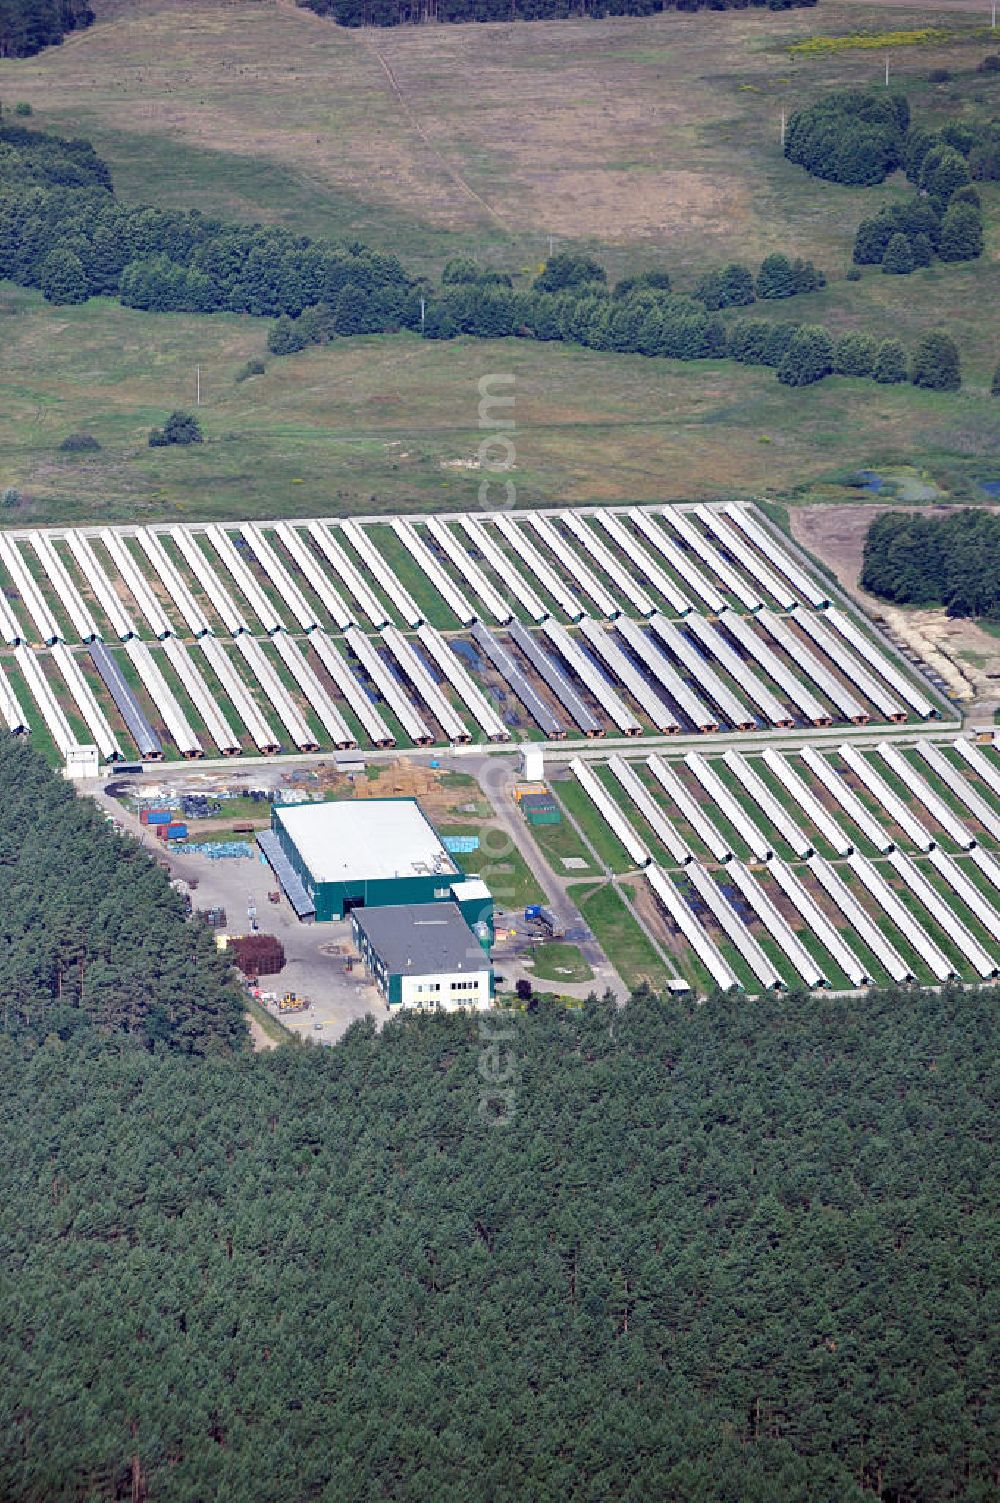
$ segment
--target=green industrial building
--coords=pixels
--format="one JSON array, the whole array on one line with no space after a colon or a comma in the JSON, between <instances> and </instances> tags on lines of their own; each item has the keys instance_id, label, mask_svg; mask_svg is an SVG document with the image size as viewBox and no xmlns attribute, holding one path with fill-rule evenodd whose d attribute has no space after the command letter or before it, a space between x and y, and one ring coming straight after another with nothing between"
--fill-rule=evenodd
<instances>
[{"instance_id":1,"label":"green industrial building","mask_svg":"<svg viewBox=\"0 0 1000 1503\"><path fill-rule=\"evenodd\" d=\"M351 910L354 939L367 970L391 1011L398 1008L450 1011L460 1008L488 1008L494 994L494 978L489 958L455 904L431 903Z\"/></svg>"},{"instance_id":2,"label":"green industrial building","mask_svg":"<svg viewBox=\"0 0 1000 1503\"><path fill-rule=\"evenodd\" d=\"M321 922L343 918L356 909L394 907L445 902L456 905L466 923L485 947L493 943L493 900L484 882L464 875L413 798L393 798L274 805L271 832L258 840L300 917Z\"/></svg>"}]
</instances>

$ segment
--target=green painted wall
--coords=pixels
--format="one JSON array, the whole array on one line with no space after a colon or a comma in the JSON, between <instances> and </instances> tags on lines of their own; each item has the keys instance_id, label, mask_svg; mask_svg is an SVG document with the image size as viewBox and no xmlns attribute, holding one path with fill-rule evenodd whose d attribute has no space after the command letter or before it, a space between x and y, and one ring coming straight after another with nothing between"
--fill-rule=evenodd
<instances>
[{"instance_id":1,"label":"green painted wall","mask_svg":"<svg viewBox=\"0 0 1000 1503\"><path fill-rule=\"evenodd\" d=\"M457 879L453 874L423 875L355 883L313 883L312 875L285 827L272 813L272 828L285 854L315 903L317 923L342 918L349 903L358 903L370 907L390 906L451 900L450 884Z\"/></svg>"}]
</instances>

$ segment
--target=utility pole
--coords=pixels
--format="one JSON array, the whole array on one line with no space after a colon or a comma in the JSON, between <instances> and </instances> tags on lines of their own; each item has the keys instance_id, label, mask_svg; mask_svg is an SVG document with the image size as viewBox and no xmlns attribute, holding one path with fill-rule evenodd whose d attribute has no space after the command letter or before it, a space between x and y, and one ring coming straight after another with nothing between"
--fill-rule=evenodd
<instances>
[{"instance_id":1,"label":"utility pole","mask_svg":"<svg viewBox=\"0 0 1000 1503\"><path fill-rule=\"evenodd\" d=\"M552 257L554 248L554 236L550 234L548 237L548 250L549 260Z\"/></svg>"},{"instance_id":2,"label":"utility pole","mask_svg":"<svg viewBox=\"0 0 1000 1503\"><path fill-rule=\"evenodd\" d=\"M997 7L996 0L993 0L992 9L991 29L996 30L997 20L996 22Z\"/></svg>"},{"instance_id":3,"label":"utility pole","mask_svg":"<svg viewBox=\"0 0 1000 1503\"><path fill-rule=\"evenodd\" d=\"M425 324L425 318L426 302L424 297L421 297L420 302L420 319L421 333L423 336Z\"/></svg>"},{"instance_id":4,"label":"utility pole","mask_svg":"<svg viewBox=\"0 0 1000 1503\"><path fill-rule=\"evenodd\" d=\"M887 54L885 62L885 85L888 89L890 80L889 69L889 58Z\"/></svg>"},{"instance_id":5,"label":"utility pole","mask_svg":"<svg viewBox=\"0 0 1000 1503\"><path fill-rule=\"evenodd\" d=\"M200 407L201 403L201 391L200 368L200 364L196 366L196 406Z\"/></svg>"}]
</instances>

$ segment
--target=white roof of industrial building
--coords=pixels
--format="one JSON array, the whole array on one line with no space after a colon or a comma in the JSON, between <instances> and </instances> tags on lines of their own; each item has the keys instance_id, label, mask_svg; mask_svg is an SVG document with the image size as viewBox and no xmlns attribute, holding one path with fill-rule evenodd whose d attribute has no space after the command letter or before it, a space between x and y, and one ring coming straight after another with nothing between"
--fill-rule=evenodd
<instances>
[{"instance_id":1,"label":"white roof of industrial building","mask_svg":"<svg viewBox=\"0 0 1000 1503\"><path fill-rule=\"evenodd\" d=\"M481 878L468 878L452 884L451 889L456 899L461 902L479 899L492 901L492 895L488 886Z\"/></svg>"},{"instance_id":2,"label":"white roof of industrial building","mask_svg":"<svg viewBox=\"0 0 1000 1503\"><path fill-rule=\"evenodd\" d=\"M296 846L315 883L383 880L441 873L451 879L459 870L415 801L404 799L347 800L276 807L275 813Z\"/></svg>"}]
</instances>

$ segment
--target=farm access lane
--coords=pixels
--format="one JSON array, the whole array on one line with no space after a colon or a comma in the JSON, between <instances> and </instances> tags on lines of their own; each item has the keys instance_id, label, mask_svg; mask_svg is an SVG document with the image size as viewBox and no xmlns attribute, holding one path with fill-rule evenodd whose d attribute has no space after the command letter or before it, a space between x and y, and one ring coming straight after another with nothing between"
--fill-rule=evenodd
<instances>
[{"instance_id":1,"label":"farm access lane","mask_svg":"<svg viewBox=\"0 0 1000 1503\"><path fill-rule=\"evenodd\" d=\"M475 758L466 754L461 759L462 769L473 773L505 833L520 853L545 895L547 905L566 927L585 931L590 937L578 942L581 952L594 973L594 980L587 983L558 982L558 989L568 995L585 997L593 991L599 996L609 989L622 1005L630 995L629 989L590 932L582 915L568 892L569 882L580 881L579 875L567 878L555 873L535 841L513 798L513 788L517 779L513 764L487 756ZM519 978L508 975L505 967L517 964L516 956L507 956L498 948L496 962L509 982ZM522 968L523 974L532 981L530 971Z\"/></svg>"}]
</instances>

